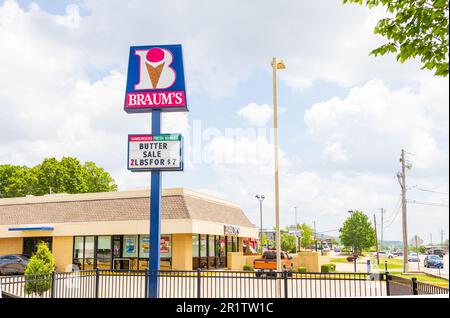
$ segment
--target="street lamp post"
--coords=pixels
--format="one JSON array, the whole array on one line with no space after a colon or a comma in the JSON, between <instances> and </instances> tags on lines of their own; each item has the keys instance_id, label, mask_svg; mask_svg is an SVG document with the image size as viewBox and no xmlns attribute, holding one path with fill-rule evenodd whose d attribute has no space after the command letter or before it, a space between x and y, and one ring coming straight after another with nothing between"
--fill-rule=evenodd
<instances>
[{"instance_id":1,"label":"street lamp post","mask_svg":"<svg viewBox=\"0 0 450 318\"><path fill-rule=\"evenodd\" d=\"M299 228L298 230L297 214L297 206L294 207L295 213L295 229L296 245L296 253L297 253L299 249L298 246L298 232Z\"/></svg>"},{"instance_id":2,"label":"street lamp post","mask_svg":"<svg viewBox=\"0 0 450 318\"><path fill-rule=\"evenodd\" d=\"M262 244L262 233L263 229L262 212L262 203L266 196L257 194L257 195L254 196L258 199L259 203L260 211L260 245L261 254L263 249Z\"/></svg>"},{"instance_id":3,"label":"street lamp post","mask_svg":"<svg viewBox=\"0 0 450 318\"><path fill-rule=\"evenodd\" d=\"M279 216L279 172L278 163L279 159L278 138L278 129L277 106L277 79L276 75L278 70L285 69L285 65L282 60L273 57L271 64L273 72L273 89L274 125L274 158L275 168L275 199L276 233L276 253L277 271L281 273L281 240Z\"/></svg>"}]
</instances>

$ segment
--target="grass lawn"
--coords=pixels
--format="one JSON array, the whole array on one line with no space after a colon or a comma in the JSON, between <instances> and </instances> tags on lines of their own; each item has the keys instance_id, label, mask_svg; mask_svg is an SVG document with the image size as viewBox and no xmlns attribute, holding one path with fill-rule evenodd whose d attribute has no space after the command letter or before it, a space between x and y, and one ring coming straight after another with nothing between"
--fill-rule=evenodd
<instances>
[{"instance_id":1,"label":"grass lawn","mask_svg":"<svg viewBox=\"0 0 450 318\"><path fill-rule=\"evenodd\" d=\"M418 281L426 283L428 283L436 285L443 287L448 287L449 283L447 280L418 273L416 274L404 274L401 272L393 272L389 274L391 274L397 276L398 276L409 279L416 277Z\"/></svg>"},{"instance_id":2,"label":"grass lawn","mask_svg":"<svg viewBox=\"0 0 450 318\"><path fill-rule=\"evenodd\" d=\"M380 258L380 262L378 266L378 269L380 269L384 270L385 268L385 261L387 261L388 267L388 271L390 271L394 269L402 269L403 267L403 260L401 259L392 259Z\"/></svg>"},{"instance_id":3,"label":"grass lawn","mask_svg":"<svg viewBox=\"0 0 450 318\"><path fill-rule=\"evenodd\" d=\"M347 261L346 257L341 257L343 258L330 258L330 263L342 263L353 264L353 262L351 262ZM364 261L359 258L357 261L358 264L366 263L366 261Z\"/></svg>"}]
</instances>

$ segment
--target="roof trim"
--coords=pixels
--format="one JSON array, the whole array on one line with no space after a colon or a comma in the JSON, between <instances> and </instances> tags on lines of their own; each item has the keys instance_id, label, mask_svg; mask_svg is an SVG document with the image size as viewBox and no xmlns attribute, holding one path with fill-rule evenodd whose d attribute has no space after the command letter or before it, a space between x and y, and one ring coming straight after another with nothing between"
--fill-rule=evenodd
<instances>
[{"instance_id":1,"label":"roof trim","mask_svg":"<svg viewBox=\"0 0 450 318\"><path fill-rule=\"evenodd\" d=\"M8 198L0 199L0 206L15 205L23 205L44 203L65 202L83 201L104 200L138 198L149 197L150 193L150 189L141 189L137 190L131 190L112 192L86 193L76 194L56 194L40 196L33 196L13 198ZM167 189L162 189L162 196L181 196L186 195L191 196L205 200L230 206L240 208L239 204L222 199L187 189L181 188L169 188Z\"/></svg>"}]
</instances>

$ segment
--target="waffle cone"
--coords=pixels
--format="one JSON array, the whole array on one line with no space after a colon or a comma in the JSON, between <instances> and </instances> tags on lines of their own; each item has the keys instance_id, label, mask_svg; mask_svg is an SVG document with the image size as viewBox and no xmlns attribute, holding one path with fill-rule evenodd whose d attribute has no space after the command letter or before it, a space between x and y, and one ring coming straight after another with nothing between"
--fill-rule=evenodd
<instances>
[{"instance_id":1,"label":"waffle cone","mask_svg":"<svg viewBox=\"0 0 450 318\"><path fill-rule=\"evenodd\" d=\"M145 64L153 87L155 89L159 81L162 70L165 63L164 61L163 63L155 67L152 66L148 63Z\"/></svg>"}]
</instances>

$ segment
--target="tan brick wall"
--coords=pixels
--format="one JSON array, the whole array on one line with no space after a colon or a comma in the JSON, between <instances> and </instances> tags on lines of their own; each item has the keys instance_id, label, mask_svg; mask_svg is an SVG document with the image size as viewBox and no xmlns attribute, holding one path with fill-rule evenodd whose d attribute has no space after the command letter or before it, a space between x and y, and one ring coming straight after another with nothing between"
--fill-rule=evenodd
<instances>
[{"instance_id":1,"label":"tan brick wall","mask_svg":"<svg viewBox=\"0 0 450 318\"><path fill-rule=\"evenodd\" d=\"M11 254L22 254L23 252L23 238L0 238L0 255Z\"/></svg>"},{"instance_id":2,"label":"tan brick wall","mask_svg":"<svg viewBox=\"0 0 450 318\"><path fill-rule=\"evenodd\" d=\"M321 268L320 268L322 264L329 263L330 259L329 254L321 256L321 252L309 251L299 252L299 253L293 257L294 265L294 269L301 267L306 267L308 272L320 272Z\"/></svg>"},{"instance_id":3,"label":"tan brick wall","mask_svg":"<svg viewBox=\"0 0 450 318\"><path fill-rule=\"evenodd\" d=\"M52 253L54 257L57 272L62 272L71 271L72 260L73 252L73 236L63 236L61 237L53 237L52 244Z\"/></svg>"},{"instance_id":4,"label":"tan brick wall","mask_svg":"<svg viewBox=\"0 0 450 318\"><path fill-rule=\"evenodd\" d=\"M227 255L227 268L231 270L243 270L244 265L248 265L252 267L253 267L253 261L256 259L261 258L261 255L245 255L241 252L228 252Z\"/></svg>"},{"instance_id":5,"label":"tan brick wall","mask_svg":"<svg viewBox=\"0 0 450 318\"><path fill-rule=\"evenodd\" d=\"M172 234L172 270L192 270L192 234Z\"/></svg>"}]
</instances>

